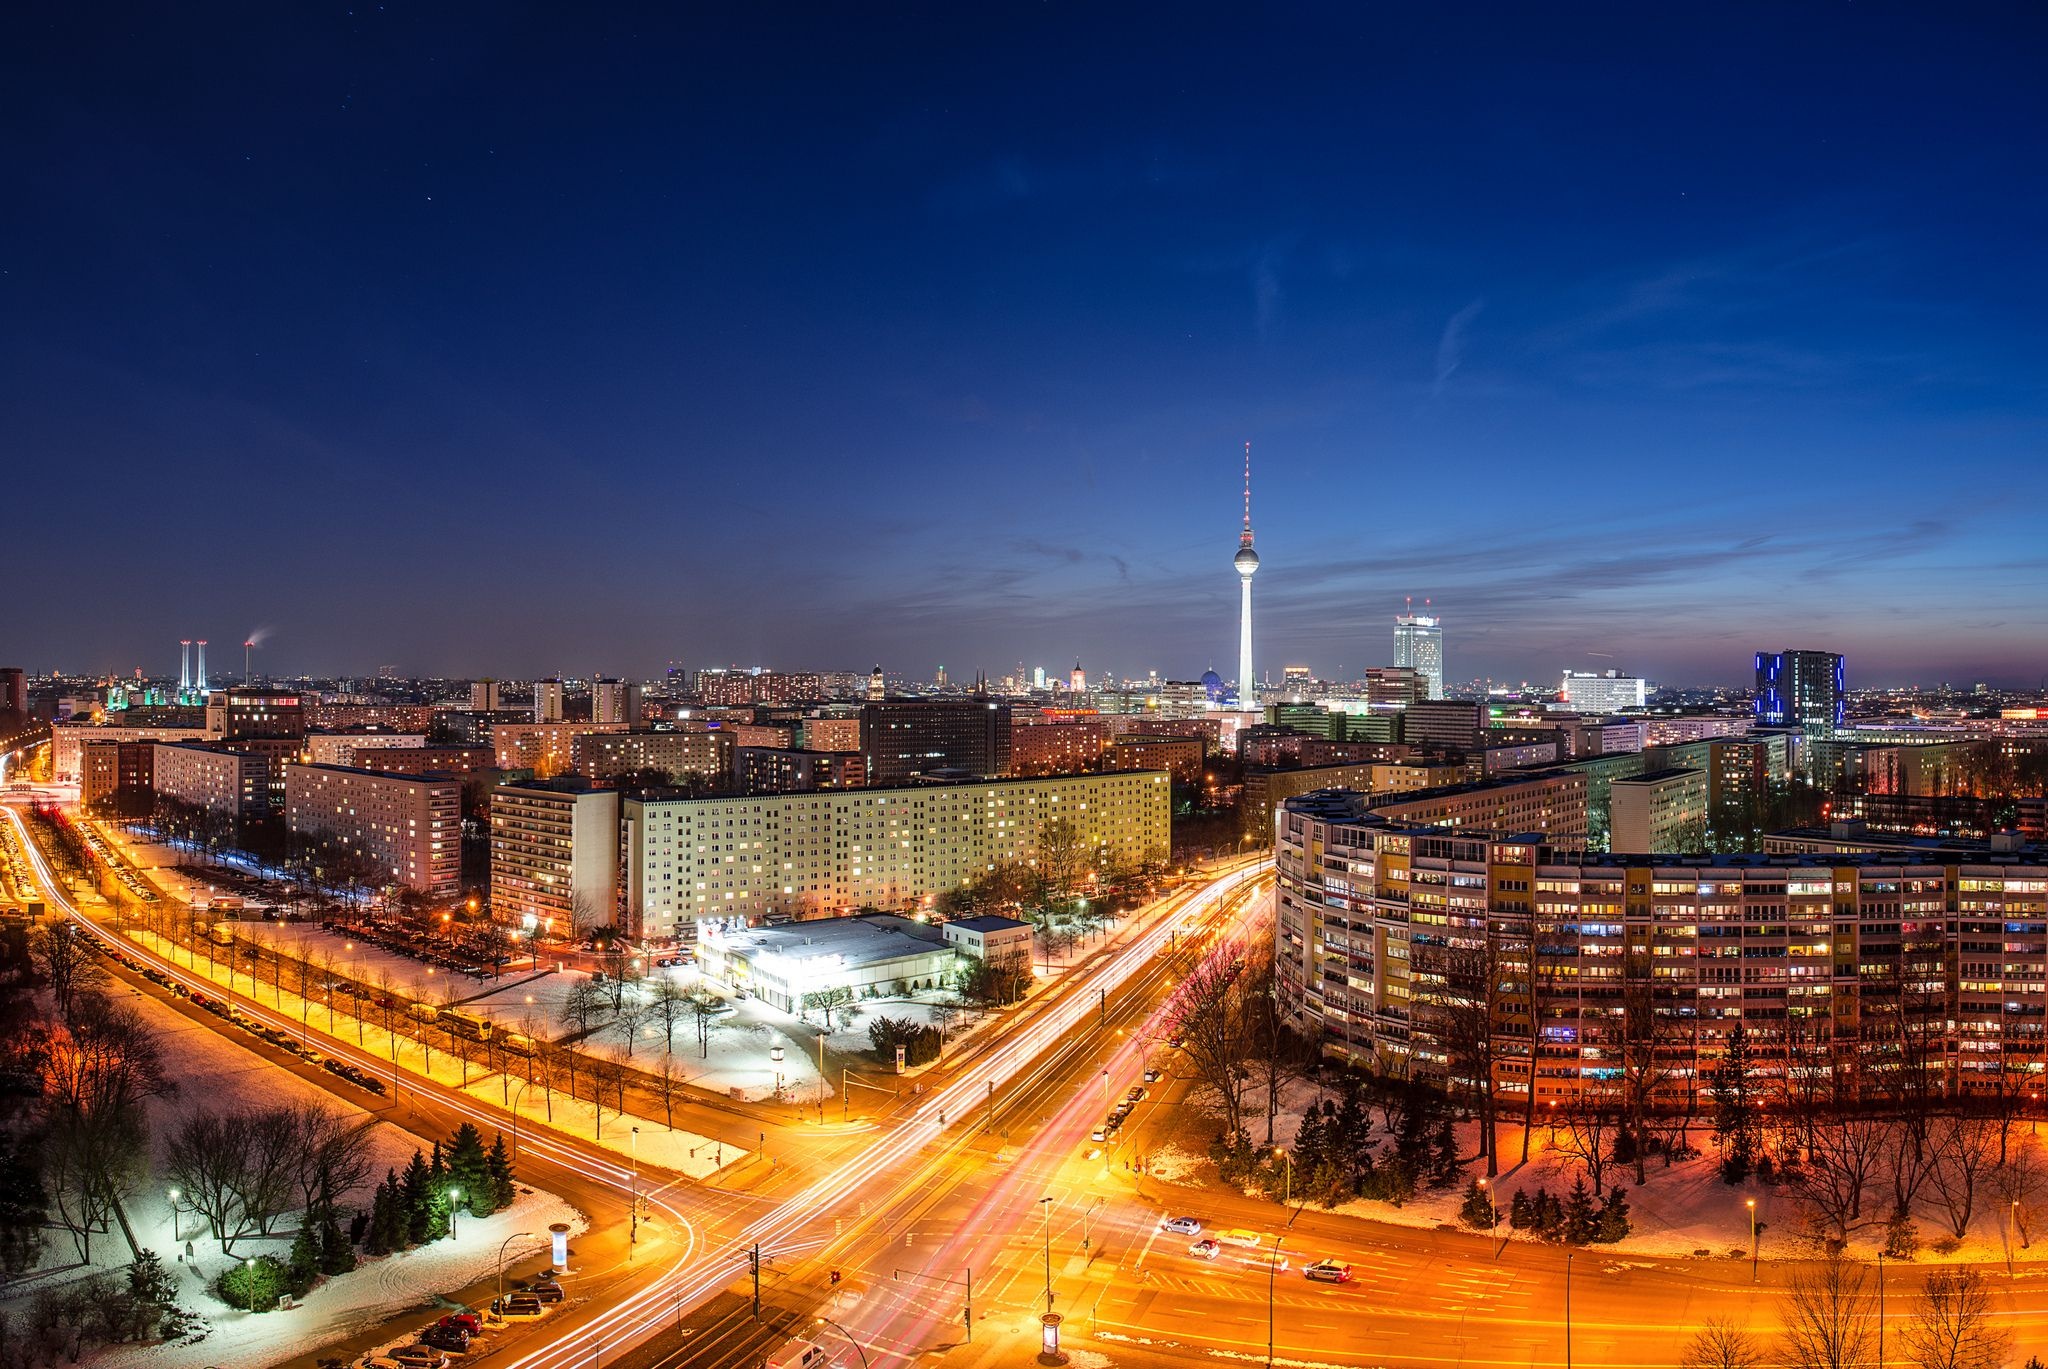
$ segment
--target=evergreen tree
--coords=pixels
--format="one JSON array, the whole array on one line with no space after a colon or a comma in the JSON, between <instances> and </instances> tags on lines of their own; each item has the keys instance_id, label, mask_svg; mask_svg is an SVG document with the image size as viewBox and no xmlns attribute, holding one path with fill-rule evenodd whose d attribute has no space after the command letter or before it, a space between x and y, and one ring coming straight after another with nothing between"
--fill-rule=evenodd
<instances>
[{"instance_id":1,"label":"evergreen tree","mask_svg":"<svg viewBox=\"0 0 2048 1369\"><path fill-rule=\"evenodd\" d=\"M1614 1243L1626 1239L1632 1228L1629 1213L1629 1205L1625 1195L1625 1186L1617 1183L1610 1187L1597 1219L1594 1240L1601 1243Z\"/></svg>"},{"instance_id":2,"label":"evergreen tree","mask_svg":"<svg viewBox=\"0 0 2048 1369\"><path fill-rule=\"evenodd\" d=\"M1453 1185L1460 1171L1460 1166L1452 1119L1447 1111L1438 1118L1429 1159L1430 1187L1441 1189Z\"/></svg>"},{"instance_id":3,"label":"evergreen tree","mask_svg":"<svg viewBox=\"0 0 2048 1369\"><path fill-rule=\"evenodd\" d=\"M365 1230L364 1248L369 1255L378 1256L389 1254L395 1248L391 1242L393 1229L392 1192L396 1183L395 1173L388 1173L386 1179L374 1190L369 1218Z\"/></svg>"},{"instance_id":4,"label":"evergreen tree","mask_svg":"<svg viewBox=\"0 0 2048 1369\"><path fill-rule=\"evenodd\" d=\"M459 1205L476 1217L488 1217L497 1207L497 1186L490 1175L488 1158L478 1128L464 1121L451 1138L447 1153L447 1176L450 1184L462 1194Z\"/></svg>"},{"instance_id":5,"label":"evergreen tree","mask_svg":"<svg viewBox=\"0 0 2048 1369\"><path fill-rule=\"evenodd\" d=\"M516 1196L515 1182L512 1163L506 1148L503 1133L497 1133L487 1159L487 1169L495 1191L495 1207L502 1208L509 1206Z\"/></svg>"},{"instance_id":6,"label":"evergreen tree","mask_svg":"<svg viewBox=\"0 0 2048 1369\"><path fill-rule=\"evenodd\" d=\"M314 1236L308 1228L301 1226L291 1245L286 1267L285 1288L294 1297L302 1296L311 1289L319 1274L319 1254Z\"/></svg>"},{"instance_id":7,"label":"evergreen tree","mask_svg":"<svg viewBox=\"0 0 2048 1369\"><path fill-rule=\"evenodd\" d=\"M1482 1187L1476 1177L1468 1181L1460 1213L1461 1220L1476 1230L1491 1230L1496 1223L1497 1213L1489 1190Z\"/></svg>"},{"instance_id":8,"label":"evergreen tree","mask_svg":"<svg viewBox=\"0 0 2048 1369\"><path fill-rule=\"evenodd\" d=\"M319 1233L319 1266L322 1274L333 1275L345 1274L353 1270L357 1263L353 1247L343 1232L333 1208L329 1206L325 1211Z\"/></svg>"},{"instance_id":9,"label":"evergreen tree","mask_svg":"<svg viewBox=\"0 0 2048 1369\"><path fill-rule=\"evenodd\" d=\"M1541 1238L1551 1241L1562 1240L1564 1229L1564 1211L1561 1203L1543 1187L1539 1187L1533 1201L1534 1227Z\"/></svg>"},{"instance_id":10,"label":"evergreen tree","mask_svg":"<svg viewBox=\"0 0 2048 1369\"><path fill-rule=\"evenodd\" d=\"M1721 1173L1724 1182L1734 1185L1748 1178L1757 1165L1759 1121L1750 1087L1752 1060L1747 1032L1739 1025L1730 1036L1723 1056L1712 1072L1710 1090L1716 1106L1715 1137L1722 1150Z\"/></svg>"},{"instance_id":11,"label":"evergreen tree","mask_svg":"<svg viewBox=\"0 0 2048 1369\"><path fill-rule=\"evenodd\" d=\"M1534 1204L1526 1192L1518 1189L1511 1198L1508 1213L1510 1227L1519 1230L1531 1229L1535 1224Z\"/></svg>"},{"instance_id":12,"label":"evergreen tree","mask_svg":"<svg viewBox=\"0 0 2048 1369\"><path fill-rule=\"evenodd\" d=\"M1597 1217L1590 1192L1586 1185L1584 1177L1580 1175L1563 1205L1563 1239L1571 1245L1584 1245L1591 1241L1597 1228Z\"/></svg>"},{"instance_id":13,"label":"evergreen tree","mask_svg":"<svg viewBox=\"0 0 2048 1369\"><path fill-rule=\"evenodd\" d=\"M435 1179L421 1152L416 1149L401 1182L401 1195L405 1226L401 1248L422 1244L434 1238L434 1219ZM440 1150L436 1146L435 1155L438 1163Z\"/></svg>"}]
</instances>

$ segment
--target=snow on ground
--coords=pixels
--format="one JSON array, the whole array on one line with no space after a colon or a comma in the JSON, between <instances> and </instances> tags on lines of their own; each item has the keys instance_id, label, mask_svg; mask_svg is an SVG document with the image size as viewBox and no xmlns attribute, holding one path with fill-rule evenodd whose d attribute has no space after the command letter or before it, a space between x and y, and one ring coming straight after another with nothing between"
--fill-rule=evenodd
<instances>
[{"instance_id":1,"label":"snow on ground","mask_svg":"<svg viewBox=\"0 0 2048 1369\"><path fill-rule=\"evenodd\" d=\"M1786 1190L1754 1180L1734 1187L1721 1182L1710 1120L1702 1120L1690 1138L1702 1154L1667 1166L1656 1155L1646 1159L1643 1185L1636 1185L1634 1165L1609 1164L1602 1174L1606 1185L1625 1185L1633 1232L1626 1241L1595 1250L1661 1256L1750 1257L1749 1200L1755 1199L1760 1255L1767 1259L1809 1258L1819 1249L1807 1235L1806 1204ZM1499 1127L1500 1173L1492 1181L1504 1217L1497 1231L1502 1239L1537 1240L1532 1234L1512 1230L1505 1219L1508 1202L1519 1189L1532 1194L1540 1187L1562 1198L1584 1172L1581 1162L1556 1145L1541 1121L1531 1130L1529 1161L1521 1163L1522 1127L1508 1123ZM1169 1184L1197 1189L1221 1183L1207 1149L1219 1127L1214 1116L1199 1106L1183 1106L1175 1133L1146 1155L1147 1174ZM1953 1253L1936 1252L1933 1245L1953 1232L1922 1207L1915 1212L1923 1260L2004 1262L2008 1257L2007 1210L1986 1181L1966 1238ZM1484 1164L1474 1161L1452 1188L1421 1192L1398 1208L1380 1201L1357 1201L1334 1209L1344 1215L1411 1227L1459 1226L1466 1178L1485 1176ZM1291 1149L1305 1111L1335 1091L1312 1081L1292 1081L1285 1087L1274 1125L1275 1144ZM1872 1223L1850 1240L1850 1255L1872 1261L1885 1242L1880 1217L1888 1207L1880 1174L1865 1212ZM2048 1258L2048 1240L2028 1245L2026 1206L2009 1249L2014 1262ZM1255 1142L1265 1142L1265 1097L1256 1089L1246 1103L1246 1125ZM2025 1130L2016 1133L2017 1144L2035 1151L2037 1171L2048 1172L2048 1140ZM1479 1140L1476 1122L1456 1127L1461 1155L1476 1154ZM2038 1231L2043 1214L2036 1211L2031 1220ZM1391 1144L1376 1132L1383 1153Z\"/></svg>"},{"instance_id":2,"label":"snow on ground","mask_svg":"<svg viewBox=\"0 0 2048 1369\"><path fill-rule=\"evenodd\" d=\"M558 1220L582 1231L588 1221L558 1197L524 1188L512 1207L485 1219L461 1218L458 1239L365 1262L355 1273L321 1283L294 1309L255 1315L226 1308L211 1291L211 1281L231 1263L259 1253L287 1257L293 1231L276 1238L238 1241L233 1256L223 1256L196 1213L173 1213L167 1182L158 1176L130 1199L126 1211L141 1246L156 1251L180 1281L179 1305L202 1316L208 1332L196 1343L110 1348L93 1361L99 1365L156 1369L257 1369L310 1346L355 1334L398 1312L427 1303L437 1292L473 1284L494 1270L499 1243L516 1230L542 1230ZM153 998L123 987L120 1000L134 1006L155 1033L170 1075L180 1085L177 1096L150 1105L158 1162L178 1121L203 1107L263 1106L317 1099L334 1108L372 1116ZM387 1122L371 1131L376 1179L388 1168L402 1169L421 1141ZM94 1238L93 1253L101 1267L118 1270L131 1256L118 1231ZM17 1287L19 1297L84 1276L78 1271L55 1271ZM74 1253L68 1234L52 1233L51 1258L68 1260ZM346 1203L367 1207L369 1194L356 1193Z\"/></svg>"},{"instance_id":3,"label":"snow on ground","mask_svg":"<svg viewBox=\"0 0 2048 1369\"><path fill-rule=\"evenodd\" d=\"M395 1068L428 1078L504 1108L517 1105L518 1116L585 1139L617 1154L701 1178L748 1157L748 1151L641 1116L622 1121L608 1108L601 1127L594 1107L561 1091L528 1085L522 1076L497 1072L444 1050L430 1050L410 1037L383 1029L372 1014L367 1022L260 981L252 985L248 974L235 974L231 985L227 965L212 966L202 954L190 963L191 970L275 1010L317 1036L326 1034L392 1063ZM137 943L167 956L174 948L151 933L137 932ZM186 952L177 948L176 963L187 965ZM394 1089L394 1099L402 1094L402 1084Z\"/></svg>"}]
</instances>

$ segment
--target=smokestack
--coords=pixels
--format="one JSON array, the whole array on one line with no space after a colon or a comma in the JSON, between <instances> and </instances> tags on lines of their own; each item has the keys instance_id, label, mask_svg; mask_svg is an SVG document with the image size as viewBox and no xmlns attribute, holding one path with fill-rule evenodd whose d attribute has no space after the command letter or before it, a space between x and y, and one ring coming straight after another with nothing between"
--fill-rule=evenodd
<instances>
[{"instance_id":1,"label":"smokestack","mask_svg":"<svg viewBox=\"0 0 2048 1369\"><path fill-rule=\"evenodd\" d=\"M244 681L245 689L250 685L250 659L254 643L252 638L244 641L245 655L245 668Z\"/></svg>"},{"instance_id":2,"label":"smokestack","mask_svg":"<svg viewBox=\"0 0 2048 1369\"><path fill-rule=\"evenodd\" d=\"M201 639L197 641L198 655L197 675L194 684L194 688L203 694L207 689L207 676L205 658L206 654L207 640Z\"/></svg>"},{"instance_id":3,"label":"smokestack","mask_svg":"<svg viewBox=\"0 0 2048 1369\"><path fill-rule=\"evenodd\" d=\"M189 691L191 684L191 649L192 643L190 639L181 639L181 666L179 684L179 691L181 695Z\"/></svg>"}]
</instances>

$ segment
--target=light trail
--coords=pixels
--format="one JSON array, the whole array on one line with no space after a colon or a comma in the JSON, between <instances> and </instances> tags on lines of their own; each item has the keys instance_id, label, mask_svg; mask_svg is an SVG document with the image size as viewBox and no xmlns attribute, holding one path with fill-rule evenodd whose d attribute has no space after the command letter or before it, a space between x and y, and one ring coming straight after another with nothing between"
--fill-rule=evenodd
<instances>
[{"instance_id":1,"label":"light trail","mask_svg":"<svg viewBox=\"0 0 2048 1369\"><path fill-rule=\"evenodd\" d=\"M786 1250L807 1224L829 1216L864 1188L921 1152L945 1131L942 1115L964 1118L986 1100L990 1084L1002 1089L1097 1009L1097 991L1113 992L1138 974L1174 936L1181 921L1211 912L1221 900L1267 873L1266 862L1256 860L1214 879L1069 984L1020 1031L1006 1037L865 1151L761 1216L715 1249L689 1218L666 1201L652 1200L685 1233L682 1252L664 1269L650 1270L650 1281L549 1344L506 1362L513 1369L569 1369L590 1363L601 1351L630 1349L669 1327L679 1303L693 1306L708 1299L735 1276L735 1265L754 1244ZM442 1107L496 1127L495 1110L329 1036L318 1035L319 1047L385 1079L429 1092ZM522 1148L538 1150L553 1163L626 1195L633 1173L537 1130ZM6 809L54 903L90 934L105 941L108 937L67 898L16 809ZM124 939L123 950L143 956L189 988L219 993L220 986ZM304 1025L230 990L250 1006L256 1019L303 1040L317 1039Z\"/></svg>"}]
</instances>

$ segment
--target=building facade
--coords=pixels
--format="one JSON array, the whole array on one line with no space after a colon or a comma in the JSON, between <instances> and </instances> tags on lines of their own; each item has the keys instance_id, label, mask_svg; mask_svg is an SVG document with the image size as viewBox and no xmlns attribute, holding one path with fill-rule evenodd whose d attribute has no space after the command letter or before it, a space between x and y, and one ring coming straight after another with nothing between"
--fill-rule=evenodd
<instances>
[{"instance_id":1,"label":"building facade","mask_svg":"<svg viewBox=\"0 0 2048 1369\"><path fill-rule=\"evenodd\" d=\"M210 812L238 819L260 819L272 811L272 765L265 755L213 743L157 744L152 760L152 783L157 795Z\"/></svg>"},{"instance_id":2,"label":"building facade","mask_svg":"<svg viewBox=\"0 0 2048 1369\"><path fill-rule=\"evenodd\" d=\"M730 774L735 747L733 734L728 731L664 731L635 730L579 733L570 740L571 770L594 779L654 770L665 773L675 781L691 778L714 779Z\"/></svg>"},{"instance_id":3,"label":"building facade","mask_svg":"<svg viewBox=\"0 0 2048 1369\"><path fill-rule=\"evenodd\" d=\"M285 809L289 831L337 850L356 853L367 859L385 880L437 899L455 896L460 888L461 782L449 775L407 777L338 766L296 763L285 768Z\"/></svg>"},{"instance_id":4,"label":"building facade","mask_svg":"<svg viewBox=\"0 0 2048 1369\"><path fill-rule=\"evenodd\" d=\"M866 758L870 784L901 785L938 772L989 777L1006 775L1011 769L1012 725L1009 703L975 697L957 700L886 700L865 705L861 720L862 751Z\"/></svg>"},{"instance_id":5,"label":"building facade","mask_svg":"<svg viewBox=\"0 0 2048 1369\"><path fill-rule=\"evenodd\" d=\"M1755 679L1754 718L1759 725L1796 727L1811 739L1831 738L1845 721L1845 669L1842 655L1806 650L1755 654Z\"/></svg>"},{"instance_id":6,"label":"building facade","mask_svg":"<svg viewBox=\"0 0 2048 1369\"><path fill-rule=\"evenodd\" d=\"M619 866L619 792L593 786L578 777L500 785L493 792L491 810L491 912L496 921L551 935L566 935L575 927L613 925L617 906Z\"/></svg>"},{"instance_id":7,"label":"building facade","mask_svg":"<svg viewBox=\"0 0 2048 1369\"><path fill-rule=\"evenodd\" d=\"M1404 612L1395 619L1394 666L1414 671L1427 681L1429 700L1444 699L1445 659L1441 618Z\"/></svg>"},{"instance_id":8,"label":"building facade","mask_svg":"<svg viewBox=\"0 0 2048 1369\"><path fill-rule=\"evenodd\" d=\"M1587 713L1614 713L1646 707L1649 694L1649 682L1642 678L1622 675L1614 670L1598 673L1566 670L1563 675L1559 696L1566 708Z\"/></svg>"},{"instance_id":9,"label":"building facade","mask_svg":"<svg viewBox=\"0 0 2048 1369\"><path fill-rule=\"evenodd\" d=\"M1622 854L1645 854L1655 852L1698 852L1706 849L1709 824L1709 772L1691 768L1662 768L1612 782L1610 793L1611 851Z\"/></svg>"},{"instance_id":10,"label":"building facade","mask_svg":"<svg viewBox=\"0 0 2048 1369\"><path fill-rule=\"evenodd\" d=\"M623 804L625 905L628 930L636 937L668 938L698 919L777 914L820 916L857 909L918 910L1005 862L1035 863L1059 841L1061 859L1129 868L1166 861L1170 851L1170 779L1162 773L1135 773L702 799L648 795L627 798Z\"/></svg>"}]
</instances>

